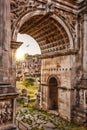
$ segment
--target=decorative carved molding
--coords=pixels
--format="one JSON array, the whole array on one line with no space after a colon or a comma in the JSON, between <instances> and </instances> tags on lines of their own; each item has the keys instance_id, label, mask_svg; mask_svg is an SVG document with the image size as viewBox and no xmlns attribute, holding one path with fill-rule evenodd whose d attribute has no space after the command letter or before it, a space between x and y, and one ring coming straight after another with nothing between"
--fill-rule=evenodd
<instances>
[{"instance_id":1,"label":"decorative carved molding","mask_svg":"<svg viewBox=\"0 0 87 130\"><path fill-rule=\"evenodd\" d=\"M18 18L22 16L28 12L34 11L37 10L45 10L47 12L52 11L52 7L53 8L51 3L47 0L43 1L44 0L11 0L11 18L12 26L13 28L13 24L17 21Z\"/></svg>"},{"instance_id":2,"label":"decorative carved molding","mask_svg":"<svg viewBox=\"0 0 87 130\"><path fill-rule=\"evenodd\" d=\"M41 58L42 59L47 58L51 58L61 56L68 55L72 54L70 55L74 55L78 53L78 50L70 49L69 48L67 52L67 50L63 50L63 52L60 51L56 52L47 53L42 55Z\"/></svg>"},{"instance_id":3,"label":"decorative carved molding","mask_svg":"<svg viewBox=\"0 0 87 130\"><path fill-rule=\"evenodd\" d=\"M11 41L11 47L10 45L11 49L17 50L15 49L18 49L23 43L24 42L19 42Z\"/></svg>"},{"instance_id":4,"label":"decorative carved molding","mask_svg":"<svg viewBox=\"0 0 87 130\"><path fill-rule=\"evenodd\" d=\"M47 12L54 11L62 20L66 22L66 24L68 24L71 31L74 39L76 38L76 33L75 35L76 29L77 17L78 16L74 14L72 9L72 13L69 12L64 9L64 10L57 6L56 5L52 0L43 0L45 1L41 0L11 0L11 16L12 28L14 24L15 26L15 22L22 16L28 13L29 12L37 10L43 10ZM85 2L86 3L87 5L87 2Z\"/></svg>"}]
</instances>

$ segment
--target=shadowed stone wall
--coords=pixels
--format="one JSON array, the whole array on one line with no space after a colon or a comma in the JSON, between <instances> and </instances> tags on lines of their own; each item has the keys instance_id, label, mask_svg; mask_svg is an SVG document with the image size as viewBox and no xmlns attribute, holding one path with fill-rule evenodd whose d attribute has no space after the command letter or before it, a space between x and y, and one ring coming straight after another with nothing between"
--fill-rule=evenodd
<instances>
[{"instance_id":1,"label":"shadowed stone wall","mask_svg":"<svg viewBox=\"0 0 87 130\"><path fill-rule=\"evenodd\" d=\"M2 1L4 0L0 0L0 82L6 82L4 83L8 82L6 83L10 82L10 70L11 72L10 67L11 67L10 64L11 64L10 61L10 45L11 37L11 33L10 22L11 24L10 19L10 14L9 16L10 12L10 6L9 1L6 0Z\"/></svg>"},{"instance_id":2,"label":"shadowed stone wall","mask_svg":"<svg viewBox=\"0 0 87 130\"><path fill-rule=\"evenodd\" d=\"M76 76L75 73L75 56L73 55L69 55L67 56L61 56L53 58L46 59L42 60L42 65L41 74L42 72L41 78L41 82L42 88L41 86L42 92L42 108L47 109L49 108L48 104L49 100L49 87L50 87L48 83L48 80L50 76L52 77L56 77L58 82L58 109L59 115L66 119L71 120L71 108L73 104L73 102L71 98L75 98L71 96L73 92L73 88L74 84L73 79L74 81Z\"/></svg>"},{"instance_id":3,"label":"shadowed stone wall","mask_svg":"<svg viewBox=\"0 0 87 130\"><path fill-rule=\"evenodd\" d=\"M11 47L10 49L11 41L11 28L10 24L11 26L10 10L10 1L8 0L0 0L0 130L5 130L5 128L9 127L7 126L12 126L11 129L12 130L13 124L14 124L15 114L15 99L17 95L17 94L14 87L12 87L11 82L11 75L12 77L11 72L12 74L11 65L12 65L11 62Z\"/></svg>"}]
</instances>

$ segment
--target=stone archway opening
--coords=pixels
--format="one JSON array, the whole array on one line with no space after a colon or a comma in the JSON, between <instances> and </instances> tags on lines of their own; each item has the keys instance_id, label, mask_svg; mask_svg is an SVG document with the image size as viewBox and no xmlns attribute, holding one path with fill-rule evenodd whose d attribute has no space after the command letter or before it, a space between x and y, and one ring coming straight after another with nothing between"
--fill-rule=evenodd
<instances>
[{"instance_id":1,"label":"stone archway opening","mask_svg":"<svg viewBox=\"0 0 87 130\"><path fill-rule=\"evenodd\" d=\"M29 35L34 38L37 42L40 48L41 52L41 88L41 92L42 96L40 100L40 107L44 109L50 109L54 109L54 110L58 108L58 93L56 93L56 98L53 99L56 100L56 103L54 102L56 104L55 107L52 108L52 105L49 104L53 102L48 103L47 98L48 97L46 94L47 90L46 85L47 87L47 80L50 75L55 74L55 70L56 72L56 77L57 75L57 71L59 74L58 69L58 67L60 63L55 62L55 57L69 54L72 49L73 49L73 45L72 38L71 34L66 24L58 17L54 14L50 13L50 12L46 14L39 12L32 12L34 13L29 13L23 16L19 19L15 25L16 25L12 32L12 37L13 41L16 41L17 39L17 35L18 33L22 34L26 34ZM55 80L57 79L54 79L54 87L56 83L56 85L55 89L53 89L50 87L51 88L50 91L54 90L55 92L57 89L57 83ZM50 64L52 64L52 66L50 69ZM51 91L50 93L51 98L52 100ZM49 81L51 87L51 80L50 82ZM54 59L49 59L52 58Z\"/></svg>"},{"instance_id":2,"label":"stone archway opening","mask_svg":"<svg viewBox=\"0 0 87 130\"><path fill-rule=\"evenodd\" d=\"M59 69L59 67L62 67L64 63L66 63L68 59L69 59L67 55L68 55L72 52L73 46L72 37L70 32L66 24L58 17L54 14L50 13L44 14L37 13L33 13L33 16L30 12L30 14L27 14L18 21L15 27L15 29L13 29L12 38L14 40L16 40L16 37L18 33L22 34L26 34L32 36L37 42L41 50L41 59L42 57L41 66L41 77L40 88L41 86L40 108L45 109L50 109L57 110L59 111L60 109L58 105L59 104L58 99L59 94L58 91L59 91L57 85L58 87L58 83L56 78L55 77L55 76L58 77L60 72L61 75L62 74ZM48 83L47 80L50 75L56 75L49 79L49 84L46 84ZM49 88L47 86L49 85ZM62 56L64 55L65 57ZM62 61L64 62L61 62ZM49 90L49 93L48 91Z\"/></svg>"},{"instance_id":3,"label":"stone archway opening","mask_svg":"<svg viewBox=\"0 0 87 130\"><path fill-rule=\"evenodd\" d=\"M58 110L58 83L55 77L51 77L49 80L48 85L49 83L49 100L48 105L49 103L49 109L52 110Z\"/></svg>"},{"instance_id":4,"label":"stone archway opening","mask_svg":"<svg viewBox=\"0 0 87 130\"><path fill-rule=\"evenodd\" d=\"M41 51L39 45L34 38L26 34L22 34L18 33L17 40L17 42L20 42L20 40L22 44L20 46L17 50L16 53L16 76L18 80L19 78L19 81L23 80L30 77L34 78L35 82L35 84L39 85L37 84L39 84L39 80L41 75L41 61L40 57L41 55Z\"/></svg>"}]
</instances>

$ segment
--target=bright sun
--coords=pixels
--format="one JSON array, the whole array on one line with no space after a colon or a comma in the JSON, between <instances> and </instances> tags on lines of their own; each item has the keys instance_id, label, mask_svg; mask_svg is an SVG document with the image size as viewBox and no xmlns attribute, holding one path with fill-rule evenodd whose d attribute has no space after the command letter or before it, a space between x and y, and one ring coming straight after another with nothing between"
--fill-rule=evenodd
<instances>
[{"instance_id":1,"label":"bright sun","mask_svg":"<svg viewBox=\"0 0 87 130\"><path fill-rule=\"evenodd\" d=\"M23 60L24 58L24 53L22 49L21 51L20 47L18 50L17 48L16 55L16 59L19 60Z\"/></svg>"}]
</instances>

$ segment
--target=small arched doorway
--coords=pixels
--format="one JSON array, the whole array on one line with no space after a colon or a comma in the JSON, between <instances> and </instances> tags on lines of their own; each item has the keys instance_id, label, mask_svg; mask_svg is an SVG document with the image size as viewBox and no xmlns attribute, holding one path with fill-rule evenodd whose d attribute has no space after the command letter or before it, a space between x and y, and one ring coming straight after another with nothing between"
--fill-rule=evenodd
<instances>
[{"instance_id":1,"label":"small arched doorway","mask_svg":"<svg viewBox=\"0 0 87 130\"><path fill-rule=\"evenodd\" d=\"M49 98L48 102L49 106L48 104L49 107L47 107L51 110L58 110L58 83L56 78L55 77L51 77L49 80Z\"/></svg>"}]
</instances>

